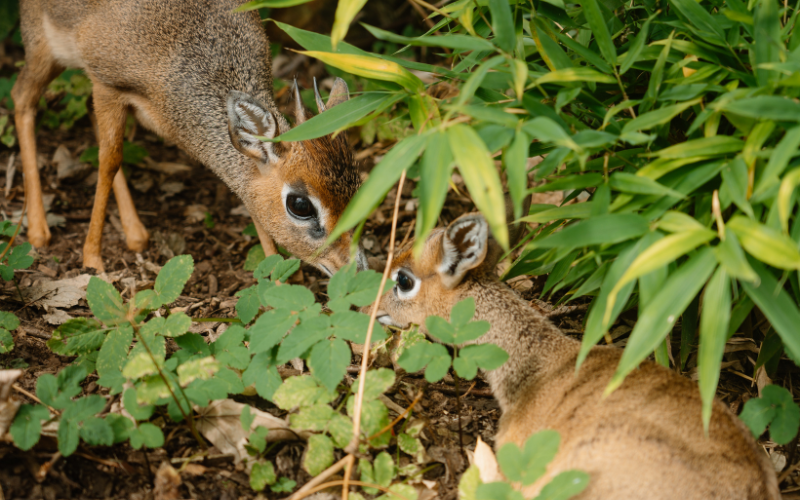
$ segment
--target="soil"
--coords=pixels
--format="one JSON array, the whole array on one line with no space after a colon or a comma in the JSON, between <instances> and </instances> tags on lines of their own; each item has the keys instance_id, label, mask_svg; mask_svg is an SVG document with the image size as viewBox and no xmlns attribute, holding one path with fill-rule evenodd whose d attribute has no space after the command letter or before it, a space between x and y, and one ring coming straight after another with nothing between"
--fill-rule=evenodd
<instances>
[{"instance_id":1,"label":"soil","mask_svg":"<svg viewBox=\"0 0 800 500\"><path fill-rule=\"evenodd\" d=\"M234 318L235 292L254 284L252 273L242 270L248 250L258 241L241 233L251 220L241 212L241 202L210 171L192 161L185 153L141 129L130 135L132 141L146 149L152 162L188 165L191 171L171 175L144 168L129 168L128 178L137 208L152 237L150 248L138 255L126 249L115 204L111 202L102 246L108 278L121 289L134 282L138 290L152 284L155 270L175 254L189 253L195 260L195 271L176 305L195 318ZM162 479L158 468L165 460L180 470L176 498L223 499L254 498L246 472L228 456L211 457L181 468L182 460L199 452L196 442L184 427L162 421L167 439L164 448L144 453L121 444L113 447L82 447L68 459L59 455L53 440L45 438L30 452L21 452L9 443L0 443L0 499L114 498L153 499L153 482ZM0 309L13 311L23 321L15 333L16 348L12 353L0 356L0 368L25 366L25 373L18 382L21 400L32 402L25 394L35 392L36 379L43 373L57 373L74 359L53 354L45 344L58 322L52 307L43 307L20 296L20 291L45 283L75 277L88 271L81 268L82 244L86 234L93 200L95 173L73 183L59 180L52 159L57 147L64 145L75 158L95 143L90 121L84 117L68 130L40 129L37 136L44 193L53 197L50 213L64 218L61 225L52 228L52 245L38 250L38 259L32 268L18 273L18 283L6 283L0 290ZM455 380L448 377L442 384L428 385L420 376L402 375L387 395L397 406L408 409L420 389L426 392L414 409L414 418L424 422L423 441L430 459L424 473L425 486L446 500L457 498L457 482L467 463L465 451L473 448L478 437L492 445L500 411L485 382L460 383L461 396L457 401ZM749 377L759 348L751 341L742 341L739 348L729 343L718 395L736 412L746 400L758 394L757 384ZM565 308L552 305L560 297L540 297L546 277L513 279L511 285L570 335L581 337L586 309L584 301ZM380 261L387 250L394 190L367 222L363 235L369 256ZM270 454L278 473L303 485L310 477L301 468L304 445L296 441L278 445ZM9 186L6 175L0 175L0 190L7 190L7 197L0 197L0 209L5 218L22 209L21 164L16 156L17 172ZM408 238L415 222L414 181L410 179L403 188L398 239ZM291 281L305 285L324 299L327 280L317 269L304 265ZM390 144L360 144L357 134L350 134L365 174ZM474 209L468 198L451 189L440 223ZM762 440L779 470L794 462L794 451ZM636 316L624 316L611 331L616 344L623 346ZM212 337L218 334L220 322L193 323L193 331ZM72 317L90 316L85 300L60 310ZM5 174L15 149L0 148L0 173ZM286 414L263 400L243 399L282 418ZM91 375L84 384L85 393L106 394ZM788 494L799 486L794 472L781 484ZM756 314L744 326L751 331L765 328ZM686 376L696 376L694 353L687 364ZM672 352L679 352L680 325L672 337L677 339ZM374 364L391 366L390 360L379 356ZM267 498L280 498L286 495L266 492ZM778 370L782 377L790 377L790 370ZM357 355L351 371L357 371Z\"/></svg>"}]
</instances>

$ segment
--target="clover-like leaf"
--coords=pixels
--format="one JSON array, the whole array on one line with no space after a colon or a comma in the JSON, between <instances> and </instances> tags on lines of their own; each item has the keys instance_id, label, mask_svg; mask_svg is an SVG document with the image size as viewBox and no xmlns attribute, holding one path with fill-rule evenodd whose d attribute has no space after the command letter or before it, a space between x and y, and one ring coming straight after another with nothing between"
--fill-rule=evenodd
<instances>
[{"instance_id":1,"label":"clover-like leaf","mask_svg":"<svg viewBox=\"0 0 800 500\"><path fill-rule=\"evenodd\" d=\"M264 490L266 486L274 484L277 479L273 464L270 462L255 462L250 473L250 485L253 490L259 492Z\"/></svg>"},{"instance_id":2,"label":"clover-like leaf","mask_svg":"<svg viewBox=\"0 0 800 500\"><path fill-rule=\"evenodd\" d=\"M47 408L41 405L35 405L23 404L18 410L13 422L9 430L15 445L20 449L24 451L29 450L38 443L42 430L41 421L49 418L50 414Z\"/></svg>"},{"instance_id":3,"label":"clover-like leaf","mask_svg":"<svg viewBox=\"0 0 800 500\"><path fill-rule=\"evenodd\" d=\"M194 263L191 255L180 255L170 259L161 269L155 281L154 290L156 293L159 305L167 305L177 300L184 287L194 270Z\"/></svg>"},{"instance_id":4,"label":"clover-like leaf","mask_svg":"<svg viewBox=\"0 0 800 500\"><path fill-rule=\"evenodd\" d=\"M334 451L333 443L329 437L325 435L316 434L309 437L308 442L308 447L303 462L304 469L312 476L317 476L331 465L334 459L333 451Z\"/></svg>"},{"instance_id":5,"label":"clover-like leaf","mask_svg":"<svg viewBox=\"0 0 800 500\"><path fill-rule=\"evenodd\" d=\"M89 281L86 294L88 303L90 308L96 317L108 325L112 326L126 321L127 308L123 304L122 299L119 293L112 284L106 282L99 278L92 276Z\"/></svg>"}]
</instances>

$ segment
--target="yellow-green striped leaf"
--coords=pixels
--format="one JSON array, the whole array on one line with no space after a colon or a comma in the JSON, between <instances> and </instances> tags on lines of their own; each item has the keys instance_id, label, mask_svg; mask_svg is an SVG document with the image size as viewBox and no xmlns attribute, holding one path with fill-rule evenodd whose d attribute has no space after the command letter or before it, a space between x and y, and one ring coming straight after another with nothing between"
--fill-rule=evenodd
<instances>
[{"instance_id":1,"label":"yellow-green striped leaf","mask_svg":"<svg viewBox=\"0 0 800 500\"><path fill-rule=\"evenodd\" d=\"M547 73L543 76L536 79L536 84L540 85L548 83L592 82L605 83L615 83L616 81L613 76L604 74L587 67L575 67L570 68L561 69Z\"/></svg>"},{"instance_id":2,"label":"yellow-green striped leaf","mask_svg":"<svg viewBox=\"0 0 800 500\"><path fill-rule=\"evenodd\" d=\"M775 229L743 216L737 214L725 225L736 234L743 248L750 254L761 261L777 268L795 270L800 269L800 253L795 242L788 236Z\"/></svg>"},{"instance_id":3,"label":"yellow-green striped leaf","mask_svg":"<svg viewBox=\"0 0 800 500\"><path fill-rule=\"evenodd\" d=\"M697 98L683 103L667 106L645 113L626 123L622 130L622 134L630 132L649 129L668 122L673 118L687 109L699 103L703 98Z\"/></svg>"},{"instance_id":4,"label":"yellow-green striped leaf","mask_svg":"<svg viewBox=\"0 0 800 500\"><path fill-rule=\"evenodd\" d=\"M584 14L602 54L603 58L612 66L616 65L617 58L616 51L614 44L599 6L597 0L584 0L580 3L583 8Z\"/></svg>"},{"instance_id":5,"label":"yellow-green striped leaf","mask_svg":"<svg viewBox=\"0 0 800 500\"><path fill-rule=\"evenodd\" d=\"M334 21L331 33L331 42L333 50L336 50L338 42L344 39L349 27L356 15L365 5L367 0L338 0Z\"/></svg>"},{"instance_id":6,"label":"yellow-green striped leaf","mask_svg":"<svg viewBox=\"0 0 800 500\"><path fill-rule=\"evenodd\" d=\"M458 124L448 129L447 134L451 150L467 187L477 207L485 217L497 242L505 249L509 249L509 239L505 216L505 202L501 182L493 160L483 141L474 129L464 124Z\"/></svg>"},{"instance_id":7,"label":"yellow-green striped leaf","mask_svg":"<svg viewBox=\"0 0 800 500\"><path fill-rule=\"evenodd\" d=\"M658 228L661 230L672 233L679 233L697 230L702 230L707 229L701 223L689 215L682 212L674 211L667 211L658 222Z\"/></svg>"},{"instance_id":8,"label":"yellow-green striped leaf","mask_svg":"<svg viewBox=\"0 0 800 500\"><path fill-rule=\"evenodd\" d=\"M425 87L420 79L398 64L393 62L370 56L312 51L300 51L300 53L319 60L329 65L350 73L367 78L397 83L408 90L415 91L420 91Z\"/></svg>"},{"instance_id":9,"label":"yellow-green striped leaf","mask_svg":"<svg viewBox=\"0 0 800 500\"><path fill-rule=\"evenodd\" d=\"M436 132L431 137L422 158L420 170L421 181L419 185L420 193L419 197L420 203L417 215L417 224L415 232L415 251L419 251L424 246L427 235L436 225L447 194L450 179L453 166L453 157L444 132Z\"/></svg>"},{"instance_id":10,"label":"yellow-green striped leaf","mask_svg":"<svg viewBox=\"0 0 800 500\"><path fill-rule=\"evenodd\" d=\"M783 231L788 234L789 230L788 222L790 214L790 204L793 192L800 182L800 168L796 168L785 175L779 189L777 199L779 217Z\"/></svg>"},{"instance_id":11,"label":"yellow-green striped leaf","mask_svg":"<svg viewBox=\"0 0 800 500\"><path fill-rule=\"evenodd\" d=\"M758 276L749 264L735 233L726 227L725 230L725 239L721 241L714 250L717 258L721 265L729 275L740 280L752 282L757 284Z\"/></svg>"},{"instance_id":12,"label":"yellow-green striped leaf","mask_svg":"<svg viewBox=\"0 0 800 500\"><path fill-rule=\"evenodd\" d=\"M676 159L706 156L718 156L738 152L743 148L744 144L742 140L727 136L711 136L687 141L661 150L653 155L657 157L667 159Z\"/></svg>"},{"instance_id":13,"label":"yellow-green striped leaf","mask_svg":"<svg viewBox=\"0 0 800 500\"><path fill-rule=\"evenodd\" d=\"M560 219L584 219L592 216L592 202L583 202L544 210L521 218L520 222L542 223Z\"/></svg>"}]
</instances>

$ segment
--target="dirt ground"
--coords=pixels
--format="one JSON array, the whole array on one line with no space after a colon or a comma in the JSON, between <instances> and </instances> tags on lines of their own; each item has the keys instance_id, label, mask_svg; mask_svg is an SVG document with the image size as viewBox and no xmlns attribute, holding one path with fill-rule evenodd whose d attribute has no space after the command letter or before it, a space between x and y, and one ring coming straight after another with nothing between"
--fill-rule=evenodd
<instances>
[{"instance_id":1,"label":"dirt ground","mask_svg":"<svg viewBox=\"0 0 800 500\"><path fill-rule=\"evenodd\" d=\"M250 221L242 211L240 202L210 171L195 163L183 152L141 129L132 135L133 142L145 148L150 155L143 168L130 168L127 174L137 208L152 237L150 248L138 255L126 249L115 203L111 203L103 240L103 254L109 279L122 289L134 281L138 290L152 285L156 270L175 254L189 253L195 259L195 271L177 305L194 318L225 318L235 316L235 292L253 284L252 273L242 270L248 250L258 241L241 233ZM198 452L197 444L184 427L174 426L162 417L167 441L164 448L144 454L125 445L95 448L83 445L69 458L60 457L53 440L44 439L31 452L21 452L8 443L0 443L0 485L5 499L124 498L139 500L153 498L152 482L160 463L167 461L181 471L180 498L231 500L256 497L249 486L247 474L229 456L209 454L206 459L181 469L184 459ZM18 283L6 283L0 290L0 309L15 312L23 322L15 334L16 349L0 358L0 368L26 367L20 388L34 394L36 380L42 373L57 373L73 359L53 354L45 344L54 329L69 317L90 316L85 299L50 301L49 284L80 277L88 271L81 267L83 241L87 231L97 174L70 181L59 179L53 158L57 148L65 146L74 159L95 142L89 118L82 118L70 131L41 129L37 136L43 187L49 202L49 213L56 218L51 246L38 250L38 259L31 269L18 273ZM414 409L414 417L426 424L422 436L429 459L422 480L443 499L455 499L458 477L468 464L463 449L472 449L478 437L492 445L500 412L484 381L460 385L461 396L457 401L455 381L451 378L431 386L418 376L403 375L388 393L392 418L409 406L420 389L426 393ZM767 380L749 378L760 347L751 341L735 337L728 345L718 396L736 412ZM581 337L586 303L573 303L568 307L553 307L553 299L539 300L545 277L514 279L511 285L571 336ZM3 147L0 151L0 187L7 195L0 198L0 216L9 217L22 209L23 192L19 159L9 162L15 151ZM393 190L366 225L364 244L370 257L382 258L388 247ZM302 484L310 478L301 468L304 445L287 441L270 452L278 473ZM414 180L403 188L398 238L405 239L415 221ZM355 133L350 138L357 151L362 171L366 174L389 145L361 145ZM292 281L307 285L324 300L327 281L316 269L304 265ZM780 472L796 461L796 445L784 447L762 441ZM441 221L446 223L473 207L468 199L451 190ZM616 344L623 346L636 316L626 315L611 330ZM193 331L213 337L222 323L209 321L193 323ZM800 486L793 468L781 485L789 498ZM286 414L263 400L242 399L282 418ZM782 366L779 372L787 387L797 387L796 374ZM85 393L106 394L91 375L84 384ZM747 331L766 328L756 313L742 327ZM165 173L172 163L192 167L180 173ZM686 376L695 377L694 354L690 357ZM677 354L680 328L675 330L673 351ZM352 383L358 360L356 356L347 381ZM377 357L375 364L392 366L389 360ZM7 173L11 164L18 170L12 179ZM267 491L267 498L284 497ZM16 395L30 402L23 392Z\"/></svg>"}]
</instances>

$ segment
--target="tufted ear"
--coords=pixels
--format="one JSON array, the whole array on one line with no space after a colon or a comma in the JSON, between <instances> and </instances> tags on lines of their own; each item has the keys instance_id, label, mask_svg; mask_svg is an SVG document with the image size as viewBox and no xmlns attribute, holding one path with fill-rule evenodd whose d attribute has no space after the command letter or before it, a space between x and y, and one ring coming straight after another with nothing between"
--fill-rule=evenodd
<instances>
[{"instance_id":1,"label":"tufted ear","mask_svg":"<svg viewBox=\"0 0 800 500\"><path fill-rule=\"evenodd\" d=\"M329 109L348 100L349 100L349 90L346 82L342 79L337 77L334 82L325 108Z\"/></svg>"},{"instance_id":2,"label":"tufted ear","mask_svg":"<svg viewBox=\"0 0 800 500\"><path fill-rule=\"evenodd\" d=\"M228 125L231 141L236 149L247 156L259 162L259 169L279 159L273 143L261 141L258 137L274 138L278 133L278 125L274 116L269 110L249 94L237 91L231 91L227 97Z\"/></svg>"},{"instance_id":3,"label":"tufted ear","mask_svg":"<svg viewBox=\"0 0 800 500\"><path fill-rule=\"evenodd\" d=\"M481 214L468 214L458 218L449 225L445 231L442 240L441 261L437 270L446 289L451 289L459 285L468 271L477 267L483 262L487 254L489 229L486 221Z\"/></svg>"}]
</instances>

